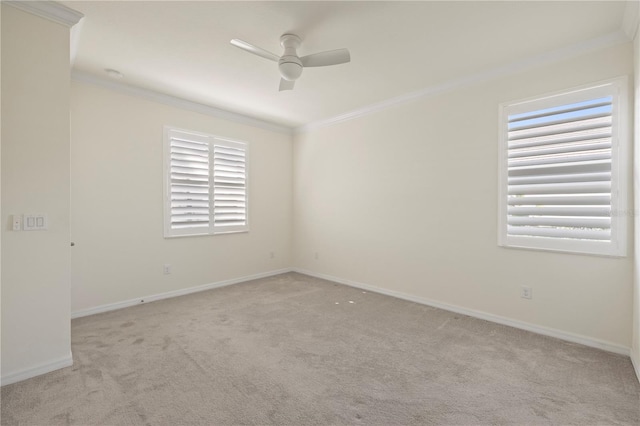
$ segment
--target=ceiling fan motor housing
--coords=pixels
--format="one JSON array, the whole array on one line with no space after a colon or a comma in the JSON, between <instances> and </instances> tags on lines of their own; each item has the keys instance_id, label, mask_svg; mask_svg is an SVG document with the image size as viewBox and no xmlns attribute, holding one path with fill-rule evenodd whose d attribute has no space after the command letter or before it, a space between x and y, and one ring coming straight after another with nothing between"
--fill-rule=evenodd
<instances>
[{"instance_id":1,"label":"ceiling fan motor housing","mask_svg":"<svg viewBox=\"0 0 640 426\"><path fill-rule=\"evenodd\" d=\"M280 45L284 48L284 52L278 62L280 73L283 79L290 81L293 81L300 77L302 73L303 67L301 62L295 50L300 46L301 40L298 36L291 34L283 34L280 39Z\"/></svg>"}]
</instances>

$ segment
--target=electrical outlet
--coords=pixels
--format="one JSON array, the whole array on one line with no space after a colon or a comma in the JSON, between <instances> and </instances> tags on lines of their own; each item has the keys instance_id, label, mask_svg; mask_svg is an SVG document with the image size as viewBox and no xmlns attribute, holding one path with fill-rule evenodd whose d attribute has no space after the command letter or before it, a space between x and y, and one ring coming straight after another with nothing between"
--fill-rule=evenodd
<instances>
[{"instance_id":1,"label":"electrical outlet","mask_svg":"<svg viewBox=\"0 0 640 426\"><path fill-rule=\"evenodd\" d=\"M532 288L528 286L522 286L521 289L521 298L530 299L532 299Z\"/></svg>"},{"instance_id":2,"label":"electrical outlet","mask_svg":"<svg viewBox=\"0 0 640 426\"><path fill-rule=\"evenodd\" d=\"M168 275L172 273L172 268L170 264L165 264L163 268L163 273L166 275Z\"/></svg>"}]
</instances>

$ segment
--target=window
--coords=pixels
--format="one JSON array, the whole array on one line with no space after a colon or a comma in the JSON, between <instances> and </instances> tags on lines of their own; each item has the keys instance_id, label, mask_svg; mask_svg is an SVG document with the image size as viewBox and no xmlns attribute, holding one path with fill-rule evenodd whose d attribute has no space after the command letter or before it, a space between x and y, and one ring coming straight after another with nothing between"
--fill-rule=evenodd
<instances>
[{"instance_id":1,"label":"window","mask_svg":"<svg viewBox=\"0 0 640 426\"><path fill-rule=\"evenodd\" d=\"M213 136L170 128L165 128L164 143L164 167L165 237L215 234L248 231L248 193L247 189L248 169L248 147L246 143L228 140Z\"/></svg>"},{"instance_id":2,"label":"window","mask_svg":"<svg viewBox=\"0 0 640 426\"><path fill-rule=\"evenodd\" d=\"M626 147L628 135L625 122L627 95L626 78L620 78L591 86L532 100L503 104L500 108L500 139L499 245L503 246L616 256L626 256L626 198L627 194Z\"/></svg>"}]
</instances>

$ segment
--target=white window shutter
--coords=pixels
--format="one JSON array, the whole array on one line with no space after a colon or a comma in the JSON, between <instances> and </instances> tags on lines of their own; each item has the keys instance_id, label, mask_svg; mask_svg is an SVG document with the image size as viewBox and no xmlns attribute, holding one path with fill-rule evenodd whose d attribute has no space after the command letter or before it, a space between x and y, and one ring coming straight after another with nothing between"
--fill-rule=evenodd
<instances>
[{"instance_id":1,"label":"white window shutter","mask_svg":"<svg viewBox=\"0 0 640 426\"><path fill-rule=\"evenodd\" d=\"M508 116L508 235L518 235L611 241L611 137L612 113L611 97Z\"/></svg>"},{"instance_id":2,"label":"white window shutter","mask_svg":"<svg viewBox=\"0 0 640 426\"><path fill-rule=\"evenodd\" d=\"M243 144L214 141L213 146L213 217L215 232L224 232L243 229L247 227L247 168L246 149Z\"/></svg>"},{"instance_id":3,"label":"white window shutter","mask_svg":"<svg viewBox=\"0 0 640 426\"><path fill-rule=\"evenodd\" d=\"M199 229L206 231L210 223L210 176L209 147L208 143L176 137L170 137L170 202L171 206L170 225L172 230L181 229L188 230L197 233Z\"/></svg>"},{"instance_id":4,"label":"white window shutter","mask_svg":"<svg viewBox=\"0 0 640 426\"><path fill-rule=\"evenodd\" d=\"M171 237L239 232L248 232L248 143L227 140L208 135L165 127L165 146L164 155L165 169L165 237Z\"/></svg>"},{"instance_id":5,"label":"white window shutter","mask_svg":"<svg viewBox=\"0 0 640 426\"><path fill-rule=\"evenodd\" d=\"M503 246L622 256L626 254L626 210L625 125L624 113L626 80L618 79L602 84L537 99L502 105L501 138L500 228L499 243Z\"/></svg>"}]
</instances>

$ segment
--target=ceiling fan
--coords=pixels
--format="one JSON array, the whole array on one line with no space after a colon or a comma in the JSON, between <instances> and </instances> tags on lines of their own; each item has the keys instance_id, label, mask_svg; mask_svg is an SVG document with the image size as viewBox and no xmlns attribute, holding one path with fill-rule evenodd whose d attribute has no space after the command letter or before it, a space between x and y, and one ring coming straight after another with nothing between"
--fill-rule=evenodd
<instances>
[{"instance_id":1,"label":"ceiling fan","mask_svg":"<svg viewBox=\"0 0 640 426\"><path fill-rule=\"evenodd\" d=\"M301 38L293 34L285 34L280 37L280 43L284 50L283 56L279 56L244 41L237 39L232 39L231 44L246 51L270 60L277 62L281 77L279 88L280 91L293 89L295 84L295 80L300 77L304 67L313 67L335 65L350 62L350 52L345 48L317 53L300 57L296 54L296 49L300 47L301 42Z\"/></svg>"}]
</instances>

